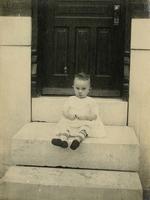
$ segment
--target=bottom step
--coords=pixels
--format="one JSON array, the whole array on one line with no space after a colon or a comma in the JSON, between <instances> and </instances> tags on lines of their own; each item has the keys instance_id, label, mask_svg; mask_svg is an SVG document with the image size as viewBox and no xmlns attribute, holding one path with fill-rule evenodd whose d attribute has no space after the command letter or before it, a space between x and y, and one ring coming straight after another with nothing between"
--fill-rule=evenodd
<instances>
[{"instance_id":1,"label":"bottom step","mask_svg":"<svg viewBox=\"0 0 150 200\"><path fill-rule=\"evenodd\" d=\"M2 199L13 200L76 200L142 200L142 190L138 174L133 172L102 171L98 170L88 170L53 168L31 167L21 167L10 167L4 178L3 186L5 190L5 193Z\"/></svg>"}]
</instances>

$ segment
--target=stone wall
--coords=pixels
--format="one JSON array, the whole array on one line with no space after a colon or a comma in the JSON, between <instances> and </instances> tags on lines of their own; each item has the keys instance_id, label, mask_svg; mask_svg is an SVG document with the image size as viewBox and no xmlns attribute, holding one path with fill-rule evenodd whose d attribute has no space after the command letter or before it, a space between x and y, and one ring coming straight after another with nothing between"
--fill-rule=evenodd
<instances>
[{"instance_id":1,"label":"stone wall","mask_svg":"<svg viewBox=\"0 0 150 200\"><path fill-rule=\"evenodd\" d=\"M144 190L150 191L150 36L149 38L150 30L150 19L133 19L132 22L131 45L131 57L130 70L130 74L129 107L129 126L133 126L135 130L140 143L140 175L142 183Z\"/></svg>"},{"instance_id":2,"label":"stone wall","mask_svg":"<svg viewBox=\"0 0 150 200\"><path fill-rule=\"evenodd\" d=\"M31 119L31 97L30 93L31 83L30 79L31 75L31 17L0 17L0 71L0 177L2 176L7 168L10 164L10 146L12 137L24 124L28 123Z\"/></svg>"}]
</instances>

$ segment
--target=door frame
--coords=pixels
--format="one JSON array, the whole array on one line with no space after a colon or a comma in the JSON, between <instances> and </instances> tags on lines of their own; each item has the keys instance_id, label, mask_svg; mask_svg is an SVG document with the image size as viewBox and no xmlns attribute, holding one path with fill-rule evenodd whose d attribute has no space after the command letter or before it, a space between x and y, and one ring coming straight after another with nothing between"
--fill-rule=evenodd
<instances>
[{"instance_id":1,"label":"door frame","mask_svg":"<svg viewBox=\"0 0 150 200\"><path fill-rule=\"evenodd\" d=\"M38 65L38 50L37 52L38 46L38 25L39 27L38 20L38 1L40 0L32 0L32 96L34 97L41 96L42 94L42 78L41 74L43 73L41 68ZM129 0L123 0L124 2L124 27L122 28L122 32L124 35L124 42L123 63L123 67L122 72L123 70L123 76L121 82L121 98L125 99L123 100L128 100L129 94L129 73L130 53L130 42L131 22L131 11L129 7Z\"/></svg>"}]
</instances>

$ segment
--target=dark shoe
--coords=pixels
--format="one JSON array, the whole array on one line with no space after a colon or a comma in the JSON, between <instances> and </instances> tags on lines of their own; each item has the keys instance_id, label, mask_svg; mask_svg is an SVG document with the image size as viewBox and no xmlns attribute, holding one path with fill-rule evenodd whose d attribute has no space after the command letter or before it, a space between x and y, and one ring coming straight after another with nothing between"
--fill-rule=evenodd
<instances>
[{"instance_id":1,"label":"dark shoe","mask_svg":"<svg viewBox=\"0 0 150 200\"><path fill-rule=\"evenodd\" d=\"M66 141L61 141L61 147L63 148L67 148L68 146L68 142Z\"/></svg>"},{"instance_id":2,"label":"dark shoe","mask_svg":"<svg viewBox=\"0 0 150 200\"><path fill-rule=\"evenodd\" d=\"M53 138L51 141L52 144L58 146L62 147L63 148L67 148L68 146L68 145L67 141L63 141L59 138Z\"/></svg>"},{"instance_id":3,"label":"dark shoe","mask_svg":"<svg viewBox=\"0 0 150 200\"><path fill-rule=\"evenodd\" d=\"M51 141L52 144L57 146L61 146L62 142L61 139L57 138L53 138Z\"/></svg>"},{"instance_id":4,"label":"dark shoe","mask_svg":"<svg viewBox=\"0 0 150 200\"><path fill-rule=\"evenodd\" d=\"M77 140L73 140L71 146L69 147L73 150L75 150L80 146L80 142Z\"/></svg>"}]
</instances>

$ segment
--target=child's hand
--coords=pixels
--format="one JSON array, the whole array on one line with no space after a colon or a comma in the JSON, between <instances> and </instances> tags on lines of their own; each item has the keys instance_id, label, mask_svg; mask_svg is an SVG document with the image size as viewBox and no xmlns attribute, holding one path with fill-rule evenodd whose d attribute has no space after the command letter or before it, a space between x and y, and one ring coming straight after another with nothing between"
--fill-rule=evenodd
<instances>
[{"instance_id":1,"label":"child's hand","mask_svg":"<svg viewBox=\"0 0 150 200\"><path fill-rule=\"evenodd\" d=\"M78 114L77 119L81 120L85 120L90 121L96 120L97 116L95 115L88 115L90 116L84 115L79 115Z\"/></svg>"},{"instance_id":2,"label":"child's hand","mask_svg":"<svg viewBox=\"0 0 150 200\"><path fill-rule=\"evenodd\" d=\"M90 109L88 116L87 115L87 120L92 121L97 119L97 117L96 113L95 113L91 110Z\"/></svg>"},{"instance_id":3,"label":"child's hand","mask_svg":"<svg viewBox=\"0 0 150 200\"><path fill-rule=\"evenodd\" d=\"M87 120L92 121L97 119L97 115L95 114L93 115L91 115L87 116Z\"/></svg>"},{"instance_id":4,"label":"child's hand","mask_svg":"<svg viewBox=\"0 0 150 200\"><path fill-rule=\"evenodd\" d=\"M88 120L87 117L88 116L83 115L79 114L81 115L77 115L77 119L82 120Z\"/></svg>"},{"instance_id":5,"label":"child's hand","mask_svg":"<svg viewBox=\"0 0 150 200\"><path fill-rule=\"evenodd\" d=\"M76 114L70 113L69 112L67 118L70 120L75 120L76 116L74 115Z\"/></svg>"},{"instance_id":6,"label":"child's hand","mask_svg":"<svg viewBox=\"0 0 150 200\"><path fill-rule=\"evenodd\" d=\"M65 113L65 117L70 120L75 120L76 116L75 113L74 113L69 110L69 111Z\"/></svg>"},{"instance_id":7,"label":"child's hand","mask_svg":"<svg viewBox=\"0 0 150 200\"><path fill-rule=\"evenodd\" d=\"M75 113L73 113L69 108L67 111L63 111L63 114L65 118L71 120L75 120L76 116Z\"/></svg>"}]
</instances>

